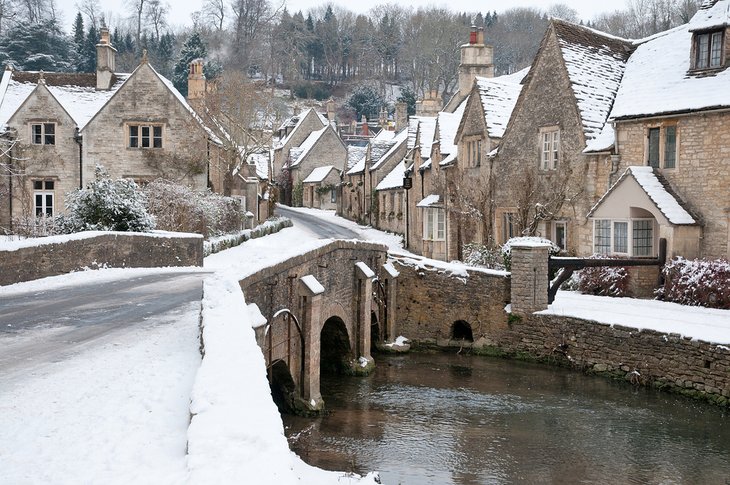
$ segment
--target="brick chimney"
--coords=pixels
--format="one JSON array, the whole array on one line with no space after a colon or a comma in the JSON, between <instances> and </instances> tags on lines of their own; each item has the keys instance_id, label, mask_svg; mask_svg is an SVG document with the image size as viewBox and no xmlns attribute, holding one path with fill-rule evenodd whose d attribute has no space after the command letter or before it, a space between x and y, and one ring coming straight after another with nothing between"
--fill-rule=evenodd
<instances>
[{"instance_id":1,"label":"brick chimney","mask_svg":"<svg viewBox=\"0 0 730 485\"><path fill-rule=\"evenodd\" d=\"M365 115L362 115L361 120L361 135L366 137L370 136L369 131L369 127Z\"/></svg>"},{"instance_id":2,"label":"brick chimney","mask_svg":"<svg viewBox=\"0 0 730 485\"><path fill-rule=\"evenodd\" d=\"M416 102L416 116L428 116L430 117L437 116L438 112L442 110L443 106L442 98L440 96L437 90L431 90L426 93L424 98Z\"/></svg>"},{"instance_id":3,"label":"brick chimney","mask_svg":"<svg viewBox=\"0 0 730 485\"><path fill-rule=\"evenodd\" d=\"M110 36L108 28L102 27L100 31L101 35L100 41L96 46L97 55L96 78L96 90L109 90L114 82L114 72L116 68L115 63L117 50L110 44Z\"/></svg>"},{"instance_id":4,"label":"brick chimney","mask_svg":"<svg viewBox=\"0 0 730 485\"><path fill-rule=\"evenodd\" d=\"M200 100L204 98L206 93L206 80L203 72L204 62L203 58L196 58L189 64L188 83L188 93L187 98L189 101Z\"/></svg>"},{"instance_id":5,"label":"brick chimney","mask_svg":"<svg viewBox=\"0 0 730 485\"><path fill-rule=\"evenodd\" d=\"M459 96L462 100L468 96L476 76L485 77L494 77L493 50L492 46L485 45L484 34L484 29L472 25L468 43L461 46L461 60L459 68Z\"/></svg>"}]
</instances>

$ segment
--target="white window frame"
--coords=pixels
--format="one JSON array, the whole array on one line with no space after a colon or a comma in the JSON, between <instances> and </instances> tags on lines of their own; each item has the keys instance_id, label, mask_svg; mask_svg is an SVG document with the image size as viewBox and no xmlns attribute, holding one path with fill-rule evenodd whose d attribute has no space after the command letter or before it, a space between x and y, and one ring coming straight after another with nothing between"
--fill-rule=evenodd
<instances>
[{"instance_id":1,"label":"white window frame","mask_svg":"<svg viewBox=\"0 0 730 485\"><path fill-rule=\"evenodd\" d=\"M656 247L655 240L657 232L657 225L654 219L650 218L631 218L627 219L593 219L593 230L592 249L595 254L617 255L631 257L655 257L656 253ZM651 221L651 247L648 254L643 254L639 255L635 254L635 241L633 236L634 230L634 222ZM606 221L610 222L609 233L608 237L610 242L609 250L604 252L598 251L596 247L597 226L599 222L604 222ZM617 243L616 234L616 226L619 224L626 224L626 233L624 243L627 251L620 251L616 250Z\"/></svg>"},{"instance_id":2,"label":"white window frame","mask_svg":"<svg viewBox=\"0 0 730 485\"><path fill-rule=\"evenodd\" d=\"M31 144L36 145L55 145L56 137L56 122L36 122L34 123L30 123L30 132ZM52 128L50 134L48 128Z\"/></svg>"},{"instance_id":3,"label":"white window frame","mask_svg":"<svg viewBox=\"0 0 730 485\"><path fill-rule=\"evenodd\" d=\"M164 146L164 129L163 124L155 123L129 123L127 126L127 147L131 149L162 149Z\"/></svg>"},{"instance_id":4,"label":"white window frame","mask_svg":"<svg viewBox=\"0 0 730 485\"><path fill-rule=\"evenodd\" d=\"M55 207L55 181L45 179L43 180L33 180L33 213L37 217L42 216L51 217L54 215ZM38 203L38 197L40 197L40 207Z\"/></svg>"},{"instance_id":5,"label":"white window frame","mask_svg":"<svg viewBox=\"0 0 730 485\"><path fill-rule=\"evenodd\" d=\"M556 170L560 162L560 131L559 127L552 126L554 127L545 127L540 129L540 170L545 171L549 171Z\"/></svg>"},{"instance_id":6,"label":"white window frame","mask_svg":"<svg viewBox=\"0 0 730 485\"><path fill-rule=\"evenodd\" d=\"M445 209L438 207L425 207L423 215L423 240L438 241L445 241Z\"/></svg>"}]
</instances>

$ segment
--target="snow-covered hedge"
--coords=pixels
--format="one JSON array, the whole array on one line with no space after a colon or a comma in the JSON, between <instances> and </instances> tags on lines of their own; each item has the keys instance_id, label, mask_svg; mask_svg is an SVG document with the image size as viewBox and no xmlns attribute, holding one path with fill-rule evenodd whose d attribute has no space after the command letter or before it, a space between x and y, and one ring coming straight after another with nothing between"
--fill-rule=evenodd
<instances>
[{"instance_id":1,"label":"snow-covered hedge","mask_svg":"<svg viewBox=\"0 0 730 485\"><path fill-rule=\"evenodd\" d=\"M578 274L578 289L581 293L586 294L601 296L623 297L628 296L630 277L628 270L624 267L590 267L581 270ZM603 255L594 255L590 258L597 259L611 259Z\"/></svg>"},{"instance_id":2,"label":"snow-covered hedge","mask_svg":"<svg viewBox=\"0 0 730 485\"><path fill-rule=\"evenodd\" d=\"M657 292L657 296L665 300L687 305L724 309L730 309L730 262L724 259L708 260L688 260L681 258L675 258L666 263L662 271L665 283Z\"/></svg>"},{"instance_id":3,"label":"snow-covered hedge","mask_svg":"<svg viewBox=\"0 0 730 485\"><path fill-rule=\"evenodd\" d=\"M156 217L158 229L176 232L189 232L201 234L207 237L240 231L244 220L244 215L240 202L236 199L215 194L209 190L201 191L195 191L186 186L166 180L158 179L144 186L144 192L147 198L147 210Z\"/></svg>"},{"instance_id":4,"label":"snow-covered hedge","mask_svg":"<svg viewBox=\"0 0 730 485\"><path fill-rule=\"evenodd\" d=\"M549 255L558 255L561 250L558 246L548 239L535 236L511 237L503 246L489 246L476 243L468 243L463 246L463 253L464 263L471 266L478 266L492 269L509 271L511 267L511 251L513 246L526 243L535 244L545 244L550 245Z\"/></svg>"},{"instance_id":5,"label":"snow-covered hedge","mask_svg":"<svg viewBox=\"0 0 730 485\"><path fill-rule=\"evenodd\" d=\"M97 166L95 172L95 179L87 185L86 189L79 189L68 194L66 200L66 208L67 214L56 219L60 232L69 233L84 231L108 231L145 232L155 229L155 218L147 212L145 195L139 189L135 182L129 179L111 179L107 172L101 166Z\"/></svg>"},{"instance_id":6,"label":"snow-covered hedge","mask_svg":"<svg viewBox=\"0 0 730 485\"><path fill-rule=\"evenodd\" d=\"M284 217L278 217L280 218L270 219L255 228L221 236L204 241L204 257L216 253L229 248L237 246L250 239L254 239L278 232L284 228L292 226L292 221Z\"/></svg>"}]
</instances>

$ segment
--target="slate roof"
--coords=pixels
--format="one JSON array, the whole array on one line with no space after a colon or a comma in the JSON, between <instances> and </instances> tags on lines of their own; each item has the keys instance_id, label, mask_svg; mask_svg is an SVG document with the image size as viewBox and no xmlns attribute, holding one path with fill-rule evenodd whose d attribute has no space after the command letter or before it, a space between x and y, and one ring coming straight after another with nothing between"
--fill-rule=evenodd
<instances>
[{"instance_id":1,"label":"slate roof","mask_svg":"<svg viewBox=\"0 0 730 485\"><path fill-rule=\"evenodd\" d=\"M376 187L376 190L386 190L402 188L403 184L403 180L406 168L405 163L402 159L383 179Z\"/></svg>"},{"instance_id":2,"label":"slate roof","mask_svg":"<svg viewBox=\"0 0 730 485\"><path fill-rule=\"evenodd\" d=\"M290 162L289 166L292 168L297 167L325 133L329 126L329 125L311 133L300 146L289 149Z\"/></svg>"},{"instance_id":3,"label":"slate roof","mask_svg":"<svg viewBox=\"0 0 730 485\"><path fill-rule=\"evenodd\" d=\"M630 166L594 206L588 213L589 218L595 211L626 178L633 177L639 185L671 224L678 225L692 225L697 224L697 219L691 215L683 202L672 190L668 183L654 167L645 166Z\"/></svg>"},{"instance_id":4,"label":"slate roof","mask_svg":"<svg viewBox=\"0 0 730 485\"><path fill-rule=\"evenodd\" d=\"M330 166L315 167L312 171L303 181L303 183L321 183L329 175L332 170L336 170L334 166L328 165Z\"/></svg>"},{"instance_id":5,"label":"slate roof","mask_svg":"<svg viewBox=\"0 0 730 485\"><path fill-rule=\"evenodd\" d=\"M476 82L484 112L487 126L488 134L491 138L502 138L513 111L522 88L521 81L529 70L528 68L514 75L492 78L476 77Z\"/></svg>"},{"instance_id":6,"label":"slate roof","mask_svg":"<svg viewBox=\"0 0 730 485\"><path fill-rule=\"evenodd\" d=\"M607 120L626 68L626 64L635 45L630 41L558 19L553 19L552 24L556 34L573 92L577 102L587 146L593 150L605 147L592 147L590 142L600 136Z\"/></svg>"},{"instance_id":7,"label":"slate roof","mask_svg":"<svg viewBox=\"0 0 730 485\"><path fill-rule=\"evenodd\" d=\"M440 149L442 156L447 154L456 153L457 147L455 143L455 137L462 119L468 98L461 103L453 113L444 112L444 111L438 113L438 129Z\"/></svg>"}]
</instances>

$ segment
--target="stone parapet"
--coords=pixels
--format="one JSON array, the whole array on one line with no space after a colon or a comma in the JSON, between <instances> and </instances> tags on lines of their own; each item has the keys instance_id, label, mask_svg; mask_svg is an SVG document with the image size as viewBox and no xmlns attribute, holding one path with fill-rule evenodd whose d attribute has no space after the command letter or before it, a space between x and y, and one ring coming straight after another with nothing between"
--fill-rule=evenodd
<instances>
[{"instance_id":1,"label":"stone parapet","mask_svg":"<svg viewBox=\"0 0 730 485\"><path fill-rule=\"evenodd\" d=\"M511 288L511 303L512 313L519 314L527 314L548 309L548 289L549 285L548 274L549 245L540 243L522 245L513 245L511 251L511 269L512 273Z\"/></svg>"}]
</instances>

